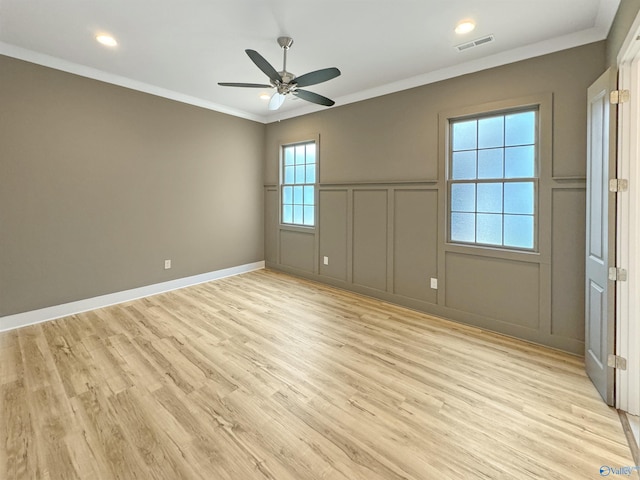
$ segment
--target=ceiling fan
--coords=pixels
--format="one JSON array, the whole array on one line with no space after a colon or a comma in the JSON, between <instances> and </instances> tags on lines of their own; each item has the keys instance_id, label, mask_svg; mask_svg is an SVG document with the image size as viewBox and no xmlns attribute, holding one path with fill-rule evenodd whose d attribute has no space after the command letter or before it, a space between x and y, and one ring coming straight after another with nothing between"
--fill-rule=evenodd
<instances>
[{"instance_id":1,"label":"ceiling fan","mask_svg":"<svg viewBox=\"0 0 640 480\"><path fill-rule=\"evenodd\" d=\"M333 67L314 71L297 77L286 70L287 52L293 43L293 38L283 36L276 40L284 52L283 70L279 72L265 59L256 51L249 49L244 50L258 68L270 78L270 84L219 82L218 85L225 86L251 88L275 88L276 92L272 96L269 103L269 110L278 110L288 94L292 94L299 98L319 105L330 106L336 104L333 100L318 94L299 88L321 83L341 75L340 69Z\"/></svg>"}]
</instances>

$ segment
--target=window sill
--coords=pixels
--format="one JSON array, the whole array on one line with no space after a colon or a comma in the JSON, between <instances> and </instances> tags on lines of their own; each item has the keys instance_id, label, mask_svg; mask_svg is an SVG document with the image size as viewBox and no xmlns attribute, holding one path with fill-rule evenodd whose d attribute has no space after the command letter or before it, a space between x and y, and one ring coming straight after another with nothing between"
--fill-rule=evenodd
<instances>
[{"instance_id":1,"label":"window sill","mask_svg":"<svg viewBox=\"0 0 640 480\"><path fill-rule=\"evenodd\" d=\"M316 227L314 226L304 226L280 223L279 225L279 229L282 230L299 232L306 233L315 233Z\"/></svg>"},{"instance_id":2,"label":"window sill","mask_svg":"<svg viewBox=\"0 0 640 480\"><path fill-rule=\"evenodd\" d=\"M473 245L445 242L445 251L462 254L479 256L533 263L545 263L543 257L539 251L514 250L496 247Z\"/></svg>"}]
</instances>

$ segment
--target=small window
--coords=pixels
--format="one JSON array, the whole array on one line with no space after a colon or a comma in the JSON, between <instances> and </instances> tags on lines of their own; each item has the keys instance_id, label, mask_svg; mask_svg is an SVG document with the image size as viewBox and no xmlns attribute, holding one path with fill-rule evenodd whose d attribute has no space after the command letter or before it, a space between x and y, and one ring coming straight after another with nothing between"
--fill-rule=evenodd
<instances>
[{"instance_id":1,"label":"small window","mask_svg":"<svg viewBox=\"0 0 640 480\"><path fill-rule=\"evenodd\" d=\"M281 189L282 209L281 213L282 223L303 226L315 226L315 189L317 165L316 143L313 141L282 146L282 170Z\"/></svg>"},{"instance_id":2,"label":"small window","mask_svg":"<svg viewBox=\"0 0 640 480\"><path fill-rule=\"evenodd\" d=\"M537 134L538 109L517 111L450 120L450 138L448 180L449 208L449 242L502 247L511 249L536 250L536 215L538 176Z\"/></svg>"}]
</instances>

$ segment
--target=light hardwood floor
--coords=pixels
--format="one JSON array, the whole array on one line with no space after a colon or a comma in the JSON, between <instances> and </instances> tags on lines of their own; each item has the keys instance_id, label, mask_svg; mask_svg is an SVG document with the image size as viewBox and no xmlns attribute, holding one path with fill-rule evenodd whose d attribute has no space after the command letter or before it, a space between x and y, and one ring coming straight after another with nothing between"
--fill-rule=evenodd
<instances>
[{"instance_id":1,"label":"light hardwood floor","mask_svg":"<svg viewBox=\"0 0 640 480\"><path fill-rule=\"evenodd\" d=\"M582 359L289 276L262 270L9 332L0 334L0 479L215 479L338 480L506 478L582 479L600 478L600 467L634 465L616 411L605 406L583 372Z\"/></svg>"}]
</instances>

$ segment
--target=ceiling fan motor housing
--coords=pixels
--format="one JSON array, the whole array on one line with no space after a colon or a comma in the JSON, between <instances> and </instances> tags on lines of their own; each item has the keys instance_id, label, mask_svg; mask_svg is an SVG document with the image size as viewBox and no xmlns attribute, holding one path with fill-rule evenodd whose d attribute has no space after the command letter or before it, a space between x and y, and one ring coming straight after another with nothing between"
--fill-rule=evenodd
<instances>
[{"instance_id":1,"label":"ceiling fan motor housing","mask_svg":"<svg viewBox=\"0 0 640 480\"><path fill-rule=\"evenodd\" d=\"M293 89L294 85L291 85L291 83L296 77L295 75L289 72L285 71L280 71L282 72L278 72L282 78L282 82L275 83L274 86L280 94L285 94L290 93Z\"/></svg>"}]
</instances>

